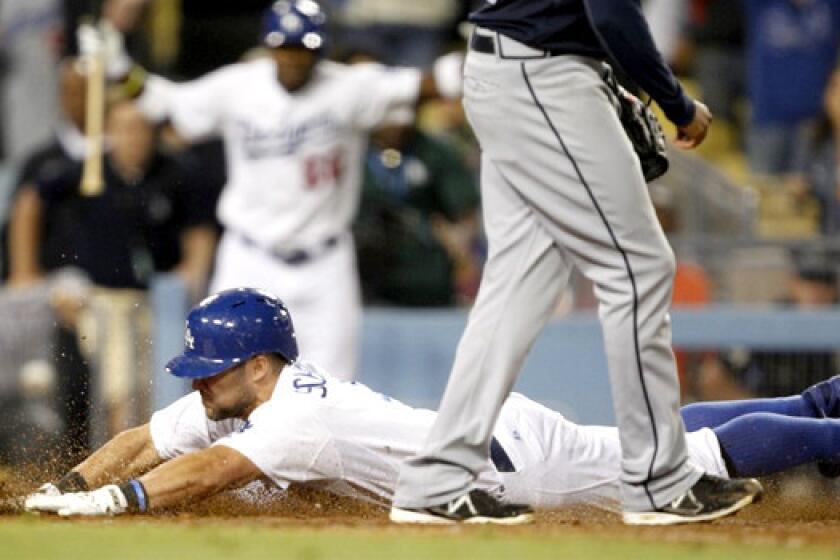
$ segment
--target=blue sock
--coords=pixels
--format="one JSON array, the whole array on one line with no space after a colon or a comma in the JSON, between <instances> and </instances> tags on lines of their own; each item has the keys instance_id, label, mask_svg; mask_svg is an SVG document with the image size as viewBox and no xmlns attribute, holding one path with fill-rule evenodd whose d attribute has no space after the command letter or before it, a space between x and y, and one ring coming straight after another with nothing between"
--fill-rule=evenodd
<instances>
[{"instance_id":1,"label":"blue sock","mask_svg":"<svg viewBox=\"0 0 840 560\"><path fill-rule=\"evenodd\" d=\"M763 412L795 417L814 417L802 396L794 396L792 397L742 400L698 402L683 406L680 411L687 431L695 431L703 427L713 428L734 419L747 414Z\"/></svg>"},{"instance_id":2,"label":"blue sock","mask_svg":"<svg viewBox=\"0 0 840 560\"><path fill-rule=\"evenodd\" d=\"M840 459L840 420L797 417L765 412L757 412L742 415L713 428L718 438L731 475L744 477L761 476L781 471L810 462Z\"/></svg>"},{"instance_id":3,"label":"blue sock","mask_svg":"<svg viewBox=\"0 0 840 560\"><path fill-rule=\"evenodd\" d=\"M840 418L840 376L835 376L805 389L800 395L780 398L755 399L735 401L703 402L693 403L682 407L681 412L687 431L693 431L705 427L712 428L742 415L757 412L768 412L787 416L811 418Z\"/></svg>"}]
</instances>

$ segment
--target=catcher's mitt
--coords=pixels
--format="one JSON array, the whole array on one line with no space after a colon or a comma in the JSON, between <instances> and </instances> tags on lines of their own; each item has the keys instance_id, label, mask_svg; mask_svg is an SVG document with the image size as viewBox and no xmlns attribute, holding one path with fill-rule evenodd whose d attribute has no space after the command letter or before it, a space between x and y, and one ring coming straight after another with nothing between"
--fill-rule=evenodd
<instances>
[{"instance_id":1,"label":"catcher's mitt","mask_svg":"<svg viewBox=\"0 0 840 560\"><path fill-rule=\"evenodd\" d=\"M656 116L645 103L622 87L617 81L612 70L609 65L604 64L603 77L606 84L614 94L616 102L616 109L621 123L639 159L645 180L649 183L661 176L668 170L669 162L667 155L665 135Z\"/></svg>"}]
</instances>

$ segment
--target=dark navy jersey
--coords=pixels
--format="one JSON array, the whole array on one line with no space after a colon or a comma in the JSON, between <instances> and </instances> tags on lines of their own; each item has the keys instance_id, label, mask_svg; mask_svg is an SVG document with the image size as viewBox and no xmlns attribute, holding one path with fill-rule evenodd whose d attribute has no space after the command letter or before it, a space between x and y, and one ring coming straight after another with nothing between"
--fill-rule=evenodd
<instances>
[{"instance_id":1,"label":"dark navy jersey","mask_svg":"<svg viewBox=\"0 0 840 560\"><path fill-rule=\"evenodd\" d=\"M485 29L496 31L530 46L550 51L554 54L571 54L588 56L601 59L611 58L644 90L657 102L671 121L678 125L688 124L694 117L694 103L687 97L657 50L642 12L639 0L485 0L470 16L470 21Z\"/></svg>"}]
</instances>

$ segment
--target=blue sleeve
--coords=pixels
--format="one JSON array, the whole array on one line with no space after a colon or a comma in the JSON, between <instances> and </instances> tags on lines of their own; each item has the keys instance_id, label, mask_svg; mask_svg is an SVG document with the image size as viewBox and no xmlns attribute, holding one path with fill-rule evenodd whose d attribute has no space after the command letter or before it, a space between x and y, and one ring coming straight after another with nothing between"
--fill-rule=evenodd
<instances>
[{"instance_id":1,"label":"blue sleeve","mask_svg":"<svg viewBox=\"0 0 840 560\"><path fill-rule=\"evenodd\" d=\"M649 28L642 12L639 0L583 0L587 15L599 39L609 54L633 80L640 87L655 100L669 119L678 126L688 125L694 118L694 105L692 100L686 95L654 44Z\"/></svg>"}]
</instances>

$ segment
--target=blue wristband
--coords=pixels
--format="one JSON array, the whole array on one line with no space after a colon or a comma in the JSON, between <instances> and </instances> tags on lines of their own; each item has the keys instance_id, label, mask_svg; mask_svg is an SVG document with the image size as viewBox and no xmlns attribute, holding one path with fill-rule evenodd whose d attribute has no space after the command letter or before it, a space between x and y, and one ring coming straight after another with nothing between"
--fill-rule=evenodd
<instances>
[{"instance_id":1,"label":"blue wristband","mask_svg":"<svg viewBox=\"0 0 840 560\"><path fill-rule=\"evenodd\" d=\"M142 512L140 513L146 512L148 503L145 489L140 481L136 479L132 479L119 487L125 495L129 511Z\"/></svg>"},{"instance_id":2,"label":"blue wristband","mask_svg":"<svg viewBox=\"0 0 840 560\"><path fill-rule=\"evenodd\" d=\"M137 496L138 508L139 512L145 512L147 509L147 498L146 494L145 489L141 483L137 479L133 479L129 482L135 490Z\"/></svg>"}]
</instances>

